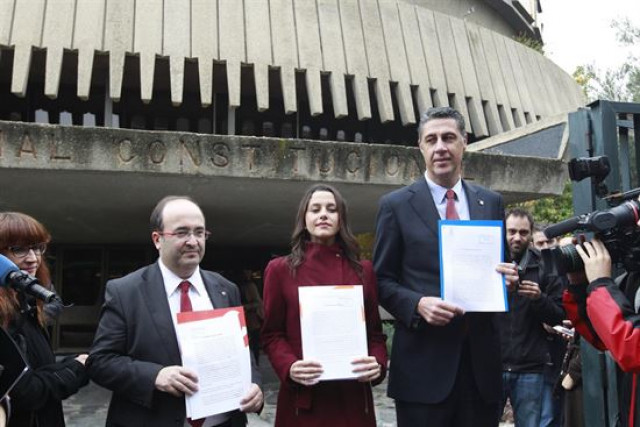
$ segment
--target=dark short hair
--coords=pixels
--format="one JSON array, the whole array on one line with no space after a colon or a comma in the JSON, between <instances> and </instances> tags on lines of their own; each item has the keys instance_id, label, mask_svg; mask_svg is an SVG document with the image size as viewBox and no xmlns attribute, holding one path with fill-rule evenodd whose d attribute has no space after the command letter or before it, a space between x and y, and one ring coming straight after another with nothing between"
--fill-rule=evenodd
<instances>
[{"instance_id":1,"label":"dark short hair","mask_svg":"<svg viewBox=\"0 0 640 427\"><path fill-rule=\"evenodd\" d=\"M536 232L544 232L544 230L551 224L544 222L546 223L536 223L533 228L533 231Z\"/></svg>"},{"instance_id":2,"label":"dark short hair","mask_svg":"<svg viewBox=\"0 0 640 427\"><path fill-rule=\"evenodd\" d=\"M447 106L445 107L431 107L422 114L417 128L418 134L418 139L420 139L422 129L427 122L436 119L454 119L460 132L464 137L466 134L465 127L466 127L464 118L460 112L453 108Z\"/></svg>"},{"instance_id":3,"label":"dark short hair","mask_svg":"<svg viewBox=\"0 0 640 427\"><path fill-rule=\"evenodd\" d=\"M505 217L505 221L512 216L514 217L525 218L529 221L530 225L530 230L533 231L535 227L535 225L533 217L529 211L523 208L517 207L510 209L506 212Z\"/></svg>"},{"instance_id":4,"label":"dark short hair","mask_svg":"<svg viewBox=\"0 0 640 427\"><path fill-rule=\"evenodd\" d=\"M164 229L163 220L163 211L167 204L173 201L178 200L186 200L191 202L198 206L198 203L192 198L188 196L181 196L171 195L165 197L158 202L154 208L151 214L150 219L150 231L160 231Z\"/></svg>"}]
</instances>

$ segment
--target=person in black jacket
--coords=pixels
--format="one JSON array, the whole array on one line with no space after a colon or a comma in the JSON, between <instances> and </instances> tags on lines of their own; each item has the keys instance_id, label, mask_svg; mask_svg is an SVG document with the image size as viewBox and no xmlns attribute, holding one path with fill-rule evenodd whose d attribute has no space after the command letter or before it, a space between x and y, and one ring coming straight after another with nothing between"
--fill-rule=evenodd
<instances>
[{"instance_id":1,"label":"person in black jacket","mask_svg":"<svg viewBox=\"0 0 640 427\"><path fill-rule=\"evenodd\" d=\"M523 209L515 208L506 213L506 232L511 258L516 264L503 264L513 269L520 267L520 281L517 288L509 292L509 311L500 315L502 362L503 374L503 407L509 397L513 408L515 423L519 426L539 427L541 414L544 380L543 370L549 359L549 352L543 322L552 325L560 324L564 318L564 311L562 307L562 283L559 277L545 277L540 274L539 253L530 247L534 222L530 213Z\"/></svg>"},{"instance_id":2,"label":"person in black jacket","mask_svg":"<svg viewBox=\"0 0 640 427\"><path fill-rule=\"evenodd\" d=\"M58 362L51 348L46 330L47 321L43 305L10 288L0 287L0 325L10 334L21 350L30 368L10 392L11 404L11 415L8 423L8 427L59 427L65 425L61 401L75 393L89 381L84 368L85 355L71 356ZM38 278L41 284L50 284L50 274L43 257L51 236L40 222L27 215L15 212L0 213L0 253L8 258L21 269Z\"/></svg>"}]
</instances>

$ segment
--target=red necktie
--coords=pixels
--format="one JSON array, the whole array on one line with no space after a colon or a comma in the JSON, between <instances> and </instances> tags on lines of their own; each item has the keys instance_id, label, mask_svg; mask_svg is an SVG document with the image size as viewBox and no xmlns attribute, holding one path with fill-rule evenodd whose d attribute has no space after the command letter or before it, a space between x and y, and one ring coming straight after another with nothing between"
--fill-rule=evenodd
<instances>
[{"instance_id":1,"label":"red necktie","mask_svg":"<svg viewBox=\"0 0 640 427\"><path fill-rule=\"evenodd\" d=\"M183 281L179 284L180 292L180 312L189 312L193 311L191 301L188 293L191 286L190 281ZM198 419L194 420L189 418L186 418L189 424L194 427L201 427L204 423L205 419Z\"/></svg>"},{"instance_id":2,"label":"red necktie","mask_svg":"<svg viewBox=\"0 0 640 427\"><path fill-rule=\"evenodd\" d=\"M446 192L446 219L451 220L458 220L460 219L456 209L455 204L456 193L452 189L448 189Z\"/></svg>"},{"instance_id":3,"label":"red necktie","mask_svg":"<svg viewBox=\"0 0 640 427\"><path fill-rule=\"evenodd\" d=\"M191 301L188 293L191 286L190 281L182 281L179 286L181 292L180 299L180 312L189 312L193 311Z\"/></svg>"}]
</instances>

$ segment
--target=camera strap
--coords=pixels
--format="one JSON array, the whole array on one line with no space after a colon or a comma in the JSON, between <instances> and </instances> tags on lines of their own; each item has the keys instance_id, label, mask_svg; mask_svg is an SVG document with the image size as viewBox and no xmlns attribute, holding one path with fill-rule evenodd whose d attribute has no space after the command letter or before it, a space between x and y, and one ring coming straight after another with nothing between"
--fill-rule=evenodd
<instances>
[{"instance_id":1,"label":"camera strap","mask_svg":"<svg viewBox=\"0 0 640 427\"><path fill-rule=\"evenodd\" d=\"M624 292L628 300L633 302L634 311L637 313L640 311L640 283L638 280L640 277L636 274L631 274L626 272L619 276L615 280L616 285Z\"/></svg>"},{"instance_id":2,"label":"camera strap","mask_svg":"<svg viewBox=\"0 0 640 427\"><path fill-rule=\"evenodd\" d=\"M614 281L615 285L623 292L628 301L633 303L634 312L637 313L640 311L640 275L635 272L630 273L625 271L624 273L616 277Z\"/></svg>"}]
</instances>

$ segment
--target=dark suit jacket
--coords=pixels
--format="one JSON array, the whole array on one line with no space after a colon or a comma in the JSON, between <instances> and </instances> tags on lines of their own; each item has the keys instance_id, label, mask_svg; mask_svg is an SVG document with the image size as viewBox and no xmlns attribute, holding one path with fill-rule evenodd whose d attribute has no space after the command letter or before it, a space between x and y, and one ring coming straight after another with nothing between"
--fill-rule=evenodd
<instances>
[{"instance_id":1,"label":"dark suit jacket","mask_svg":"<svg viewBox=\"0 0 640 427\"><path fill-rule=\"evenodd\" d=\"M177 340L159 264L155 263L123 277L108 282L100 320L92 348L86 364L90 377L98 384L113 391L107 419L107 425L120 426L183 426L186 414L184 397L178 398L155 389L155 380L158 373L163 367L182 364ZM241 305L239 290L235 285L217 273L200 270L206 289L214 307L219 308ZM236 411L233 416L233 427L246 425L246 415ZM252 381L260 386L260 376L252 360Z\"/></svg>"},{"instance_id":2,"label":"dark suit jacket","mask_svg":"<svg viewBox=\"0 0 640 427\"><path fill-rule=\"evenodd\" d=\"M446 326L433 326L426 323L415 311L422 296L441 297L440 282L438 228L439 215L425 179L422 178L413 184L388 194L381 198L377 220L374 254L374 267L378 276L379 303L396 318L396 326L393 341L388 391L389 396L402 401L430 404L441 402L450 394L456 378L465 335L468 337L474 376L481 395L488 402L497 402L501 397L501 370L499 338L495 313L469 313L456 318ZM463 181L469 207L470 218L477 220L504 220L503 198L496 193Z\"/></svg>"}]
</instances>

